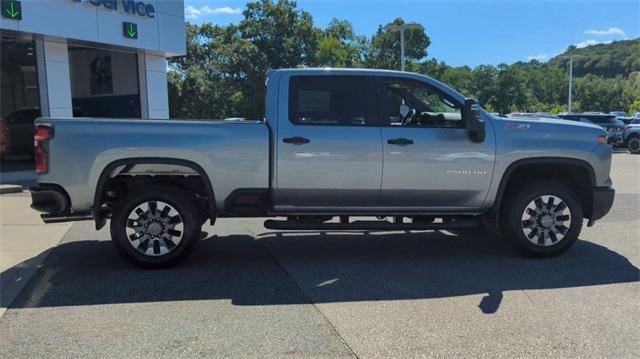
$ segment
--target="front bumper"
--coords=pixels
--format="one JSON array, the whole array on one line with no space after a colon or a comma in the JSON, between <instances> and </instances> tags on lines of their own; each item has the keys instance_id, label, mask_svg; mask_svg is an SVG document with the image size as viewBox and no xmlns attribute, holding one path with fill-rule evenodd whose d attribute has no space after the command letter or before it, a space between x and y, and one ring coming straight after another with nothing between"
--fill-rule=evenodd
<instances>
[{"instance_id":1,"label":"front bumper","mask_svg":"<svg viewBox=\"0 0 640 359\"><path fill-rule=\"evenodd\" d=\"M590 223L597 220L602 218L608 214L613 205L615 196L615 189L611 187L593 187L592 202L592 210L590 216L588 216Z\"/></svg>"},{"instance_id":2,"label":"front bumper","mask_svg":"<svg viewBox=\"0 0 640 359\"><path fill-rule=\"evenodd\" d=\"M611 145L618 145L623 143L624 141L623 135L619 134L614 134L612 135L610 134L607 139L607 143Z\"/></svg>"}]
</instances>

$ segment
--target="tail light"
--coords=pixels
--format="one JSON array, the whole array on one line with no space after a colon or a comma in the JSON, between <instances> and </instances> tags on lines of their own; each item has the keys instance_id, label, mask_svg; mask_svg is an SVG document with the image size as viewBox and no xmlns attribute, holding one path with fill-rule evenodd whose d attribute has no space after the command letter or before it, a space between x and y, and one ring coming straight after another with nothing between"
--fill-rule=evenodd
<instances>
[{"instance_id":1,"label":"tail light","mask_svg":"<svg viewBox=\"0 0 640 359\"><path fill-rule=\"evenodd\" d=\"M4 119L0 119L0 154L4 155L9 153L9 149L11 141L10 140L10 136L7 121Z\"/></svg>"},{"instance_id":2,"label":"tail light","mask_svg":"<svg viewBox=\"0 0 640 359\"><path fill-rule=\"evenodd\" d=\"M48 154L44 147L45 142L53 138L54 134L53 129L50 125L37 125L35 130L34 139L34 147L36 167L36 172L39 174L44 174L48 172Z\"/></svg>"}]
</instances>

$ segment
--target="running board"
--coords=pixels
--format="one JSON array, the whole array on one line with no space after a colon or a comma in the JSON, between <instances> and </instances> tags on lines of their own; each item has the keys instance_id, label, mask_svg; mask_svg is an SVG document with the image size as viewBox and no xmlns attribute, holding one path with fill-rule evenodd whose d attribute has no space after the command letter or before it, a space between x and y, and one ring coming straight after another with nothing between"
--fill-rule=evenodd
<instances>
[{"instance_id":1,"label":"running board","mask_svg":"<svg viewBox=\"0 0 640 359\"><path fill-rule=\"evenodd\" d=\"M271 220L267 220L263 223L265 228L275 230L323 230L327 231L360 230L383 231L412 230L425 230L462 229L475 228L483 224L479 219L461 219L438 223L394 223L386 221L356 221L348 223L329 222L295 221Z\"/></svg>"},{"instance_id":2,"label":"running board","mask_svg":"<svg viewBox=\"0 0 640 359\"><path fill-rule=\"evenodd\" d=\"M80 221L92 220L94 219L93 215L89 214L69 214L65 215L51 214L41 214L42 219L46 224L57 223Z\"/></svg>"}]
</instances>

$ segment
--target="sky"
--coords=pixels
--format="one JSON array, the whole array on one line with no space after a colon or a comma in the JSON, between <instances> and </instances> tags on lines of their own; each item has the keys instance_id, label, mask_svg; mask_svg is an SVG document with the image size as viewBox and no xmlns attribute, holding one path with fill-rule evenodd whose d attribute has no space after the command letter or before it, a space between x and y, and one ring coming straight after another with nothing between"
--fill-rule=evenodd
<instances>
[{"instance_id":1,"label":"sky","mask_svg":"<svg viewBox=\"0 0 640 359\"><path fill-rule=\"evenodd\" d=\"M584 47L593 44L640 37L640 0L585 1L575 0L441 0L406 1L399 0L298 0L298 7L310 12L316 26L323 28L334 18L347 20L352 23L357 34L369 37L377 31L378 27L400 16L407 22L422 23L432 41L428 49L428 58L435 58L454 66L509 63L536 59L543 62L562 52L570 45ZM242 21L242 12L247 1L241 0L185 0L185 20L195 23L209 22L221 25Z\"/></svg>"}]
</instances>

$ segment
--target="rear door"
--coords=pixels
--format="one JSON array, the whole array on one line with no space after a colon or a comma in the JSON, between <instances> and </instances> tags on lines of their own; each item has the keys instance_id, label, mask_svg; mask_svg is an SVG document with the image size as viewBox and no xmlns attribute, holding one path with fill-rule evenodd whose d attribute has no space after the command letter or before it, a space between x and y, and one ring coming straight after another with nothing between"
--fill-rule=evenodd
<instances>
[{"instance_id":1,"label":"rear door","mask_svg":"<svg viewBox=\"0 0 640 359\"><path fill-rule=\"evenodd\" d=\"M375 205L380 188L382 176L382 147L380 130L376 122L377 107L375 103L375 79L369 75L306 75L281 78L280 93L287 90L288 106L279 108L276 138L276 167L274 202L277 209L295 207L301 210L313 210L357 208Z\"/></svg>"}]
</instances>

